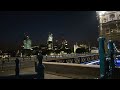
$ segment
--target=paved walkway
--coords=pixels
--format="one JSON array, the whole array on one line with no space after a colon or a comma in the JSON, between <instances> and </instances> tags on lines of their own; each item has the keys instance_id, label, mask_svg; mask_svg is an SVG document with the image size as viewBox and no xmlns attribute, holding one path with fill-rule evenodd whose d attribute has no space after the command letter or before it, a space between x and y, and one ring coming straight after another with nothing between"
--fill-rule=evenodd
<instances>
[{"instance_id":1,"label":"paved walkway","mask_svg":"<svg viewBox=\"0 0 120 90\"><path fill-rule=\"evenodd\" d=\"M70 78L62 76L56 75L45 73L45 79L73 79L71 78ZM34 68L35 67L33 67L29 68L21 69L20 74L25 74L23 75L28 74L35 74L37 73L33 71L35 71ZM0 71L0 76L6 76L11 75L15 75L15 73L12 69L11 71Z\"/></svg>"}]
</instances>

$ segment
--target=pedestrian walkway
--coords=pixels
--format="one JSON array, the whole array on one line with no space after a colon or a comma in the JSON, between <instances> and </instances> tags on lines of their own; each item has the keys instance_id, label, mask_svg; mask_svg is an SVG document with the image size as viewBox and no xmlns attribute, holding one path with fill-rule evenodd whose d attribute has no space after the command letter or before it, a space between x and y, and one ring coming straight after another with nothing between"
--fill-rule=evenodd
<instances>
[{"instance_id":1,"label":"pedestrian walkway","mask_svg":"<svg viewBox=\"0 0 120 90\"><path fill-rule=\"evenodd\" d=\"M73 78L64 77L66 76L55 75L47 73L45 73L45 79L71 79ZM34 69L36 68L32 67L30 68L25 68L20 70L20 74L23 75L32 74L36 74L35 70ZM6 76L15 75L15 72L13 70L9 71L11 70L7 71L0 71L0 76Z\"/></svg>"}]
</instances>

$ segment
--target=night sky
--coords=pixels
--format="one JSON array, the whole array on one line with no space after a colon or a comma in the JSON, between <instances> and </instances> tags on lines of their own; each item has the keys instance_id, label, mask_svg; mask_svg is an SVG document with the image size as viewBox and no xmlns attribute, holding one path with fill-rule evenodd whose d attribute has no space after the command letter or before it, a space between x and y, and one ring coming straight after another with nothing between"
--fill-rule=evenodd
<instances>
[{"instance_id":1,"label":"night sky","mask_svg":"<svg viewBox=\"0 0 120 90\"><path fill-rule=\"evenodd\" d=\"M53 33L54 39L55 39L59 40L63 35L68 42L68 44L72 45L76 42L82 42L80 41L90 42L92 43L97 42L98 34L98 29L97 25L98 25L95 11L0 11L0 49L2 49L6 48L7 49L19 47L24 37L24 34L26 31L32 40L33 45L37 45L41 43L45 43L47 42L48 34L49 32Z\"/></svg>"}]
</instances>

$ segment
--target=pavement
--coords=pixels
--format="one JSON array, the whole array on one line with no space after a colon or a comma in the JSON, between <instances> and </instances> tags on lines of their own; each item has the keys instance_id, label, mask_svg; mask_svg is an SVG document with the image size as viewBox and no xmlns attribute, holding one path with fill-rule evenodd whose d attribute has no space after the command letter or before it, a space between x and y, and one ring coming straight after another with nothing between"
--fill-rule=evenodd
<instances>
[{"instance_id":1,"label":"pavement","mask_svg":"<svg viewBox=\"0 0 120 90\"><path fill-rule=\"evenodd\" d=\"M52 74L50 73L46 73L45 71L45 79L73 79L68 77L67 77L59 75ZM33 67L29 67L31 68L25 68L20 70L20 75L25 75L36 74L35 70L34 69L36 68ZM13 70L6 71L8 70L4 71L5 70L1 71L0 72L0 76L8 76L15 75L15 71Z\"/></svg>"}]
</instances>

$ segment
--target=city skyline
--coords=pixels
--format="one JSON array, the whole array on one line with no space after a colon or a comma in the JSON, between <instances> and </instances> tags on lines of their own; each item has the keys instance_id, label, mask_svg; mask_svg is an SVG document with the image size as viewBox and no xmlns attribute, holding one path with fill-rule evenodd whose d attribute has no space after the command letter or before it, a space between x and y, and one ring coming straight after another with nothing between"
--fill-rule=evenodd
<instances>
[{"instance_id":1,"label":"city skyline","mask_svg":"<svg viewBox=\"0 0 120 90\"><path fill-rule=\"evenodd\" d=\"M96 13L95 11L0 11L0 31L1 29L0 38L0 43L1 41L0 49L5 48L11 48L18 47L21 43L23 39L25 31L26 32L27 32L31 39L33 44L47 43L48 34L49 32L53 33L54 40L57 40L63 37L68 41L68 44L72 45L76 43L76 42L80 42L84 41L89 42L96 42L98 37L98 26L97 22Z\"/></svg>"}]
</instances>

